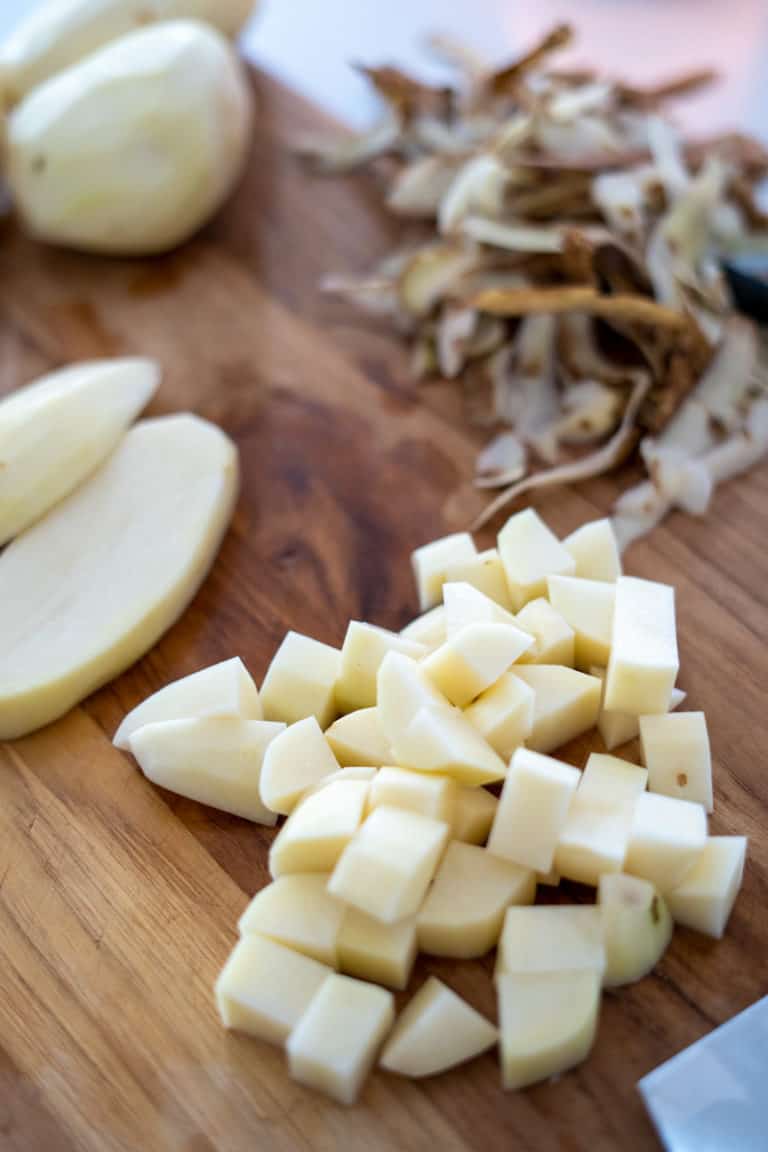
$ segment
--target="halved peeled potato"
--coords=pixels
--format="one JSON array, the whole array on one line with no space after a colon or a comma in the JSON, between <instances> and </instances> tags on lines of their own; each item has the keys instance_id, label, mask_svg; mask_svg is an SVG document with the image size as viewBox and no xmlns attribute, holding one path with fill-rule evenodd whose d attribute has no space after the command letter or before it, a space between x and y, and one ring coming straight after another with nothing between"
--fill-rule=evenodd
<instances>
[{"instance_id":1,"label":"halved peeled potato","mask_svg":"<svg viewBox=\"0 0 768 1152\"><path fill-rule=\"evenodd\" d=\"M412 1078L420 1078L438 1074L476 1057L495 1045L498 1037L497 1028L437 978L431 976L421 987L401 1013L385 1045L380 1061L381 1068Z\"/></svg>"}]
</instances>

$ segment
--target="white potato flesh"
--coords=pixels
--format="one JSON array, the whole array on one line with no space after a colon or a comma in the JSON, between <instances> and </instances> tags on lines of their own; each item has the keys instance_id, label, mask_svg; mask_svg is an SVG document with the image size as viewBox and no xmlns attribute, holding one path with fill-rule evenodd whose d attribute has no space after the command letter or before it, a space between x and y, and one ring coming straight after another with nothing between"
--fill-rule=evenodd
<instances>
[{"instance_id":1,"label":"white potato flesh","mask_svg":"<svg viewBox=\"0 0 768 1152\"><path fill-rule=\"evenodd\" d=\"M376 777L378 769L368 766L353 766L340 768L327 776L322 777L319 781L308 788L301 798L301 802L310 795L338 781L363 781L370 784Z\"/></svg>"},{"instance_id":2,"label":"white potato flesh","mask_svg":"<svg viewBox=\"0 0 768 1152\"><path fill-rule=\"evenodd\" d=\"M445 643L423 661L422 668L443 695L455 706L464 707L497 681L533 642L529 634L512 625L497 623L475 623L467 625L449 637Z\"/></svg>"},{"instance_id":3,"label":"white potato flesh","mask_svg":"<svg viewBox=\"0 0 768 1152\"><path fill-rule=\"evenodd\" d=\"M333 974L322 985L289 1037L286 1046L289 1070L292 1078L331 1097L340 1103L350 1105L356 1101L364 1082L376 1059L380 1046L393 1025L395 1013L393 994L387 990L344 975Z\"/></svg>"},{"instance_id":4,"label":"white potato flesh","mask_svg":"<svg viewBox=\"0 0 768 1152\"><path fill-rule=\"evenodd\" d=\"M269 745L285 729L281 723L247 720L237 717L207 716L197 719L162 721L146 725L134 732L129 741L131 751L146 777L154 783L193 800L267 826L275 825L276 815L264 804L261 794L261 774L264 757Z\"/></svg>"},{"instance_id":5,"label":"white potato flesh","mask_svg":"<svg viewBox=\"0 0 768 1152\"><path fill-rule=\"evenodd\" d=\"M716 938L722 937L742 882L747 846L747 837L729 836L709 837L697 861L685 875L680 884L669 892L667 897L671 913L676 923Z\"/></svg>"},{"instance_id":6,"label":"white potato flesh","mask_svg":"<svg viewBox=\"0 0 768 1152\"><path fill-rule=\"evenodd\" d=\"M14 739L52 721L140 658L181 615L208 573L230 519L239 487L237 448L218 428L194 416L182 414L136 424L100 469L0 554L0 739Z\"/></svg>"},{"instance_id":7,"label":"white potato flesh","mask_svg":"<svg viewBox=\"0 0 768 1152\"><path fill-rule=\"evenodd\" d=\"M628 712L637 715L664 714L669 710L671 695L679 669L676 634L674 589L664 584L621 576L616 583L613 638L607 672L604 705L610 711Z\"/></svg>"},{"instance_id":8,"label":"white potato flesh","mask_svg":"<svg viewBox=\"0 0 768 1152\"><path fill-rule=\"evenodd\" d=\"M531 904L535 898L536 880L534 873L493 855L483 848L455 841L448 845L432 884L418 913L417 920L419 950L435 955L454 958L475 958L485 954L496 945L502 928L506 908L511 904Z\"/></svg>"},{"instance_id":9,"label":"white potato flesh","mask_svg":"<svg viewBox=\"0 0 768 1152\"><path fill-rule=\"evenodd\" d=\"M528 975L505 974L498 981L501 1060L503 1088L515 1090L560 1074L585 1060L594 1044L600 1004L600 975L592 969Z\"/></svg>"},{"instance_id":10,"label":"white potato flesh","mask_svg":"<svg viewBox=\"0 0 768 1152\"><path fill-rule=\"evenodd\" d=\"M479 1056L497 1043L498 1033L495 1026L437 978L430 976L401 1012L382 1052L380 1066L388 1071L412 1078L421 1078L439 1074Z\"/></svg>"},{"instance_id":11,"label":"white potato flesh","mask_svg":"<svg viewBox=\"0 0 768 1152\"><path fill-rule=\"evenodd\" d=\"M577 769L546 756L521 747L513 756L498 805L488 843L488 851L524 868L544 873L552 871L556 846L581 775Z\"/></svg>"},{"instance_id":12,"label":"white potato flesh","mask_svg":"<svg viewBox=\"0 0 768 1152\"><path fill-rule=\"evenodd\" d=\"M384 736L394 751L398 740L419 712L425 706L448 710L447 702L423 670L423 666L401 653L389 652L380 666L377 681L378 716Z\"/></svg>"},{"instance_id":13,"label":"white potato flesh","mask_svg":"<svg viewBox=\"0 0 768 1152\"><path fill-rule=\"evenodd\" d=\"M703 852L707 838L707 816L703 806L691 802L647 792L639 795L635 808L625 863L625 871L649 881L665 894L678 885Z\"/></svg>"},{"instance_id":14,"label":"white potato flesh","mask_svg":"<svg viewBox=\"0 0 768 1152\"><path fill-rule=\"evenodd\" d=\"M509 907L506 912L496 959L495 979L504 974L526 975L589 969L601 976L605 967L605 953L601 911L597 905L541 905L530 907Z\"/></svg>"},{"instance_id":15,"label":"white potato flesh","mask_svg":"<svg viewBox=\"0 0 768 1152\"><path fill-rule=\"evenodd\" d=\"M445 611L443 604L439 604L413 620L401 630L400 635L406 638L417 642L432 650L440 646L446 638Z\"/></svg>"},{"instance_id":16,"label":"white potato flesh","mask_svg":"<svg viewBox=\"0 0 768 1152\"><path fill-rule=\"evenodd\" d=\"M12 31L0 47L0 83L7 107L15 103L45 80L69 67L108 43L150 23L181 18L196 19L212 24L227 36L236 37L255 7L255 0L46 0L36 6Z\"/></svg>"},{"instance_id":17,"label":"white potato flesh","mask_svg":"<svg viewBox=\"0 0 768 1152\"><path fill-rule=\"evenodd\" d=\"M498 550L493 548L479 553L471 559L447 565L444 571L445 580L452 582L465 582L477 589L503 609L510 610L511 604L504 570Z\"/></svg>"},{"instance_id":18,"label":"white potato flesh","mask_svg":"<svg viewBox=\"0 0 768 1152\"><path fill-rule=\"evenodd\" d=\"M680 712L661 716L644 716L639 719L640 735L643 760L648 770L648 785L650 791L702 804L708 813L713 811L713 793L710 745L704 712Z\"/></svg>"},{"instance_id":19,"label":"white potato flesh","mask_svg":"<svg viewBox=\"0 0 768 1152\"><path fill-rule=\"evenodd\" d=\"M624 874L613 874L601 876L598 891L598 900L602 918L606 963L603 979L603 986L615 987L635 982L651 972L667 949L673 934L673 923L667 903L653 885L640 878Z\"/></svg>"},{"instance_id":20,"label":"white potato flesh","mask_svg":"<svg viewBox=\"0 0 768 1152\"><path fill-rule=\"evenodd\" d=\"M396 759L399 765L423 772L444 774L465 785L478 786L502 780L506 773L506 764L461 713L444 705L441 709L424 707L419 711L406 729L393 743Z\"/></svg>"},{"instance_id":21,"label":"white potato flesh","mask_svg":"<svg viewBox=\"0 0 768 1152\"><path fill-rule=\"evenodd\" d=\"M381 767L372 784L369 799L369 810L382 806L408 809L436 819L452 823L456 798L457 786L451 778L433 774L420 773L394 767Z\"/></svg>"},{"instance_id":22,"label":"white potato flesh","mask_svg":"<svg viewBox=\"0 0 768 1152\"><path fill-rule=\"evenodd\" d=\"M268 668L260 693L265 718L279 720L292 724L313 715L322 729L327 728L336 715L335 687L340 667L340 650L294 631L288 631Z\"/></svg>"},{"instance_id":23,"label":"white potato flesh","mask_svg":"<svg viewBox=\"0 0 768 1152\"><path fill-rule=\"evenodd\" d=\"M339 675L336 686L336 701L342 713L375 706L377 701L377 677L379 668L388 651L400 652L417 661L428 654L428 648L424 645L379 627L358 621L350 621L342 648Z\"/></svg>"},{"instance_id":24,"label":"white potato flesh","mask_svg":"<svg viewBox=\"0 0 768 1152\"><path fill-rule=\"evenodd\" d=\"M253 99L243 65L222 35L210 26L194 21L175 21L150 26L117 39L32 90L10 114L6 126L6 178L17 209L27 228L40 239L88 251L128 255L168 251L189 238L213 215L234 188L246 159L251 132Z\"/></svg>"},{"instance_id":25,"label":"white potato flesh","mask_svg":"<svg viewBox=\"0 0 768 1152\"><path fill-rule=\"evenodd\" d=\"M444 618L446 638L450 638L468 625L479 623L494 623L507 624L517 627L517 622L515 616L497 603L482 591L468 582L460 581L450 581L443 584Z\"/></svg>"},{"instance_id":26,"label":"white potato flesh","mask_svg":"<svg viewBox=\"0 0 768 1152\"><path fill-rule=\"evenodd\" d=\"M44 376L0 400L0 547L31 525L91 474L111 454L125 432L154 395L160 380L160 368L152 359L102 359L76 364Z\"/></svg>"},{"instance_id":27,"label":"white potato flesh","mask_svg":"<svg viewBox=\"0 0 768 1152\"><path fill-rule=\"evenodd\" d=\"M342 854L329 881L328 889L331 894L384 923L393 923L414 915L420 906L447 842L449 825L406 810L380 806L370 814Z\"/></svg>"},{"instance_id":28,"label":"white potato flesh","mask_svg":"<svg viewBox=\"0 0 768 1152\"><path fill-rule=\"evenodd\" d=\"M595 727L599 713L602 687L599 679L567 667L534 664L522 666L514 665L509 674L516 676L533 689L535 696L533 727L525 743L534 751L548 753Z\"/></svg>"},{"instance_id":29,"label":"white potato flesh","mask_svg":"<svg viewBox=\"0 0 768 1152\"><path fill-rule=\"evenodd\" d=\"M337 944L339 968L350 975L401 990L406 987L411 974L417 953L416 917L407 918L392 924L386 924L352 907L346 907Z\"/></svg>"},{"instance_id":30,"label":"white potato flesh","mask_svg":"<svg viewBox=\"0 0 768 1152\"><path fill-rule=\"evenodd\" d=\"M470 533L456 533L434 541L415 550L410 557L418 593L420 609L423 613L441 602L442 587L446 579L446 572L451 566L472 561L478 554Z\"/></svg>"},{"instance_id":31,"label":"white potato flesh","mask_svg":"<svg viewBox=\"0 0 768 1152\"><path fill-rule=\"evenodd\" d=\"M517 613L529 601L546 595L546 578L553 574L572 575L575 570L575 561L533 509L527 509L511 516L498 536L498 548L505 571L512 609Z\"/></svg>"},{"instance_id":32,"label":"white potato flesh","mask_svg":"<svg viewBox=\"0 0 768 1152\"><path fill-rule=\"evenodd\" d=\"M240 938L216 981L215 994L220 1016L226 1028L245 1032L273 1044L282 1045L308 1008L313 998L332 973L331 968L263 936L248 935Z\"/></svg>"},{"instance_id":33,"label":"white potato flesh","mask_svg":"<svg viewBox=\"0 0 768 1152\"><path fill-rule=\"evenodd\" d=\"M338 966L337 943L346 908L326 891L328 873L283 875L256 893L237 924L241 935L259 934L334 968Z\"/></svg>"},{"instance_id":34,"label":"white potato flesh","mask_svg":"<svg viewBox=\"0 0 768 1152\"><path fill-rule=\"evenodd\" d=\"M573 577L551 576L548 580L549 601L575 632L575 666L582 670L589 670L593 664L606 665L609 659L613 626L615 592L613 584Z\"/></svg>"},{"instance_id":35,"label":"white potato flesh","mask_svg":"<svg viewBox=\"0 0 768 1152\"><path fill-rule=\"evenodd\" d=\"M343 767L354 766L371 766L375 768L393 762L394 755L390 746L384 735L376 708L367 708L350 713L337 719L325 732L325 736L338 761Z\"/></svg>"},{"instance_id":36,"label":"white potato flesh","mask_svg":"<svg viewBox=\"0 0 768 1152\"><path fill-rule=\"evenodd\" d=\"M482 787L473 787L462 786L457 790L451 834L453 838L461 842L477 845L485 844L493 822L498 801L494 795Z\"/></svg>"},{"instance_id":37,"label":"white potato flesh","mask_svg":"<svg viewBox=\"0 0 768 1152\"><path fill-rule=\"evenodd\" d=\"M622 573L621 559L617 541L610 517L585 524L563 540L563 546L572 556L576 564L575 576L586 579L614 583Z\"/></svg>"},{"instance_id":38,"label":"white potato flesh","mask_svg":"<svg viewBox=\"0 0 768 1152\"><path fill-rule=\"evenodd\" d=\"M200 718L208 716L225 716L254 720L262 720L262 711L256 686L240 658L235 657L200 670L167 685L146 699L126 715L114 736L113 745L123 750L129 750L131 735L143 726L161 721Z\"/></svg>"},{"instance_id":39,"label":"white potato flesh","mask_svg":"<svg viewBox=\"0 0 768 1152\"><path fill-rule=\"evenodd\" d=\"M530 686L516 676L505 674L464 710L464 716L503 759L508 760L530 735L533 728L535 705L535 692Z\"/></svg>"},{"instance_id":40,"label":"white potato flesh","mask_svg":"<svg viewBox=\"0 0 768 1152\"><path fill-rule=\"evenodd\" d=\"M647 770L607 754L592 753L587 762L559 838L554 860L555 871L564 878L596 887L602 874L621 871L626 856L636 801L645 788L647 780Z\"/></svg>"},{"instance_id":41,"label":"white potato flesh","mask_svg":"<svg viewBox=\"0 0 768 1152\"><path fill-rule=\"evenodd\" d=\"M273 878L290 873L331 872L345 849L357 832L364 817L370 785L368 781L339 779L312 792L295 808L273 842L269 854L269 869Z\"/></svg>"},{"instance_id":42,"label":"white potato flesh","mask_svg":"<svg viewBox=\"0 0 768 1152\"><path fill-rule=\"evenodd\" d=\"M601 701L601 709L598 717L597 726L598 730L608 752L640 736L640 717L633 714L606 710ZM677 708L686 699L686 693L676 687L672 691L670 699L670 712ZM601 679L603 686L602 702L604 700L606 669L594 665L590 670L590 674Z\"/></svg>"},{"instance_id":43,"label":"white potato flesh","mask_svg":"<svg viewBox=\"0 0 768 1152\"><path fill-rule=\"evenodd\" d=\"M563 618L549 603L545 598L538 598L528 602L516 616L517 626L534 636L534 646L520 657L520 663L532 663L573 667L575 662L575 635L573 630Z\"/></svg>"},{"instance_id":44,"label":"white potato flesh","mask_svg":"<svg viewBox=\"0 0 768 1152\"><path fill-rule=\"evenodd\" d=\"M309 716L285 729L269 747L265 756L261 778L261 793L265 804L274 812L287 815L293 810L303 794L324 778L338 771L340 766L314 716Z\"/></svg>"}]
</instances>

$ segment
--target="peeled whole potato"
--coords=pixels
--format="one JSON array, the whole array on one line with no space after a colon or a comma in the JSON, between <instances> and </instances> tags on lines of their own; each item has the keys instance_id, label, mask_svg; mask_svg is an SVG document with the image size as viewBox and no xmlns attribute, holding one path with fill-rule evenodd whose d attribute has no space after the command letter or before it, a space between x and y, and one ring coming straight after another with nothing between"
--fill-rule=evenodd
<instances>
[{"instance_id":1,"label":"peeled whole potato","mask_svg":"<svg viewBox=\"0 0 768 1152\"><path fill-rule=\"evenodd\" d=\"M32 91L10 114L7 121L6 176L16 207L29 230L43 240L89 251L126 255L150 254L170 250L191 236L213 215L235 186L246 157L252 119L252 97L243 66L223 36L208 25L190 20L154 25L120 38Z\"/></svg>"},{"instance_id":2,"label":"peeled whole potato","mask_svg":"<svg viewBox=\"0 0 768 1152\"><path fill-rule=\"evenodd\" d=\"M7 107L15 104L34 88L112 41L148 24L177 19L196 19L211 24L230 37L237 36L255 7L255 0L49 0L39 5L17 26L0 46L0 84Z\"/></svg>"}]
</instances>

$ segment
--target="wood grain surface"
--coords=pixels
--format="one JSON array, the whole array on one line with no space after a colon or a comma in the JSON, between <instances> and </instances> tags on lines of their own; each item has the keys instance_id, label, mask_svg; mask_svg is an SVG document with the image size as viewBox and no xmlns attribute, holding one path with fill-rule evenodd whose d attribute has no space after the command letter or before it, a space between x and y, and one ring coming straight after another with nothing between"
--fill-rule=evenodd
<instances>
[{"instance_id":1,"label":"wood grain surface","mask_svg":"<svg viewBox=\"0 0 768 1152\"><path fill-rule=\"evenodd\" d=\"M407 554L415 545L466 523L476 501L467 483L476 443L463 424L460 391L453 385L413 386L398 343L315 291L322 272L362 268L393 239L369 179L313 180L291 159L285 142L321 117L273 81L255 76L261 116L246 179L232 204L194 244L160 261L124 262L91 259L39 247L6 222L0 242L0 393L80 357L135 353L158 357L166 372L153 412L191 409L221 424L239 444L245 483L235 519L211 576L184 617L142 662L56 725L0 749L0 1149L18 1152L247 1152L364 1152L648 1149L658 1147L635 1086L639 1077L768 991L768 786L765 701L768 630L768 467L721 489L706 522L675 516L627 555L629 572L677 585L682 684L690 707L708 712L715 767L715 832L750 836L745 883L723 943L680 930L658 970L640 984L604 998L598 1039L590 1061L558 1082L505 1096L494 1055L420 1085L376 1073L356 1109L343 1109L289 1081L281 1052L220 1028L210 987L235 938L235 922L250 896L266 882L267 849L273 833L156 790L109 741L124 712L161 685L208 663L239 653L259 681L287 626L339 645L350 617L399 628L416 610ZM623 476L538 499L542 514L560 534L608 510ZM419 961L413 986L434 970L483 1012L495 1015L489 961L457 964ZM566 748L565 757L582 766L587 744Z\"/></svg>"}]
</instances>

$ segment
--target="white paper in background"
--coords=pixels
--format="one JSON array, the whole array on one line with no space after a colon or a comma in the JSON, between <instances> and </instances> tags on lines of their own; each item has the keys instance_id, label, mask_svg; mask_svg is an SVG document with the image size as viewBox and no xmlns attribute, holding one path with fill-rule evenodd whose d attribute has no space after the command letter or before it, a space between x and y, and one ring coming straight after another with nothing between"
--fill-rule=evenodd
<instances>
[{"instance_id":1,"label":"white paper in background","mask_svg":"<svg viewBox=\"0 0 768 1152\"><path fill-rule=\"evenodd\" d=\"M765 1152L768 1148L768 1111L766 1107L766 1092L768 1084L768 996L749 1008L643 1078L637 1085L668 1152Z\"/></svg>"}]
</instances>

